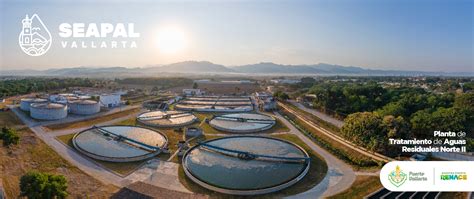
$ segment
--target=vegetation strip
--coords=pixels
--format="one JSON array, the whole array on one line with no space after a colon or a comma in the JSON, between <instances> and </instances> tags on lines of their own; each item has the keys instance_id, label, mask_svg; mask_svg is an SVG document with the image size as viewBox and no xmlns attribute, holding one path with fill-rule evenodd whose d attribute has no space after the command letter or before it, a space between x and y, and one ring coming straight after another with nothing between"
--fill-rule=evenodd
<instances>
[{"instance_id":1,"label":"vegetation strip","mask_svg":"<svg viewBox=\"0 0 474 199\"><path fill-rule=\"evenodd\" d=\"M386 162L393 161L394 159L384 156L384 155L373 152L373 153L370 152L366 149L359 147L332 133L327 130L320 127L319 127L310 121L304 118L294 111L289 108L284 104L280 102L278 104L283 108L293 114L298 118L307 124L319 131L328 136L334 140L353 149L376 160Z\"/></svg>"}]
</instances>

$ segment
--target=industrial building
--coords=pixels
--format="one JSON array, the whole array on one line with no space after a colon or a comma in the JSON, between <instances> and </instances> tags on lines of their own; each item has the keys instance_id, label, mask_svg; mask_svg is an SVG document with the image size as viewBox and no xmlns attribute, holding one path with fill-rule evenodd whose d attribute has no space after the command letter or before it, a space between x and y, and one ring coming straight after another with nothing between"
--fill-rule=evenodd
<instances>
[{"instance_id":1,"label":"industrial building","mask_svg":"<svg viewBox=\"0 0 474 199\"><path fill-rule=\"evenodd\" d=\"M276 124L276 120L272 117L267 115L252 113L236 113L234 114L227 114L216 116L209 122L210 126L219 130L232 133L254 133L266 130L272 128Z\"/></svg>"},{"instance_id":2,"label":"industrial building","mask_svg":"<svg viewBox=\"0 0 474 199\"><path fill-rule=\"evenodd\" d=\"M95 126L91 128L77 133L73 138L73 144L76 149L87 156L99 160L113 162L131 162L143 160L156 156L167 146L168 140L165 135L157 131L142 127L132 126Z\"/></svg>"},{"instance_id":3,"label":"industrial building","mask_svg":"<svg viewBox=\"0 0 474 199\"><path fill-rule=\"evenodd\" d=\"M225 137L202 142L191 148L184 154L182 164L186 176L194 182L201 186L210 190L222 193L234 195L255 195L275 192L290 187L302 179L308 172L310 165L310 159L308 154L304 149L297 145L288 141L269 137L255 136L233 136L231 137Z\"/></svg>"},{"instance_id":4,"label":"industrial building","mask_svg":"<svg viewBox=\"0 0 474 199\"><path fill-rule=\"evenodd\" d=\"M81 115L91 115L100 112L100 106L99 102L91 100L77 100L73 101L70 101L68 104L69 108L69 112L74 114Z\"/></svg>"},{"instance_id":5,"label":"industrial building","mask_svg":"<svg viewBox=\"0 0 474 199\"><path fill-rule=\"evenodd\" d=\"M99 96L100 102L101 105L108 108L116 107L120 106L121 102L121 95L119 94L103 94Z\"/></svg>"},{"instance_id":6,"label":"industrial building","mask_svg":"<svg viewBox=\"0 0 474 199\"><path fill-rule=\"evenodd\" d=\"M183 95L186 96L200 96L205 94L205 92L200 89L183 89L182 92L183 90Z\"/></svg>"},{"instance_id":7,"label":"industrial building","mask_svg":"<svg viewBox=\"0 0 474 199\"><path fill-rule=\"evenodd\" d=\"M62 119L66 117L67 117L67 105L55 103L34 103L30 105L30 116L35 119L44 120L55 120Z\"/></svg>"},{"instance_id":8,"label":"industrial building","mask_svg":"<svg viewBox=\"0 0 474 199\"><path fill-rule=\"evenodd\" d=\"M259 110L268 111L272 111L277 109L277 103L275 99L273 97L271 93L265 92L256 92L255 94L255 98L256 98Z\"/></svg>"}]
</instances>

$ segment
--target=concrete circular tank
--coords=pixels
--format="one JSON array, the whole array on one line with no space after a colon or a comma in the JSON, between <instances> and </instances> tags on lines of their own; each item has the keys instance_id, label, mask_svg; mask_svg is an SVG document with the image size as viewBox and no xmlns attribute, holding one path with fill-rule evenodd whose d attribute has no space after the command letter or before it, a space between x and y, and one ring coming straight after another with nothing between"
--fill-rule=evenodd
<instances>
[{"instance_id":1,"label":"concrete circular tank","mask_svg":"<svg viewBox=\"0 0 474 199\"><path fill-rule=\"evenodd\" d=\"M172 111L149 111L151 112L146 112L141 114L137 117L137 121L138 121L143 124L156 127L170 128L175 127L180 127L192 124L193 123L199 119L191 113L190 112Z\"/></svg>"},{"instance_id":2,"label":"concrete circular tank","mask_svg":"<svg viewBox=\"0 0 474 199\"><path fill-rule=\"evenodd\" d=\"M268 115L253 113L235 113L233 114L227 114L215 116L209 123L212 127L222 131L234 133L253 133L263 131L271 128L276 124L276 120L272 117Z\"/></svg>"},{"instance_id":3,"label":"concrete circular tank","mask_svg":"<svg viewBox=\"0 0 474 199\"><path fill-rule=\"evenodd\" d=\"M77 101L72 101L68 103L70 113L81 115L91 115L100 112L100 105L97 101L89 100L75 100Z\"/></svg>"},{"instance_id":4,"label":"concrete circular tank","mask_svg":"<svg viewBox=\"0 0 474 199\"><path fill-rule=\"evenodd\" d=\"M61 119L67 117L67 106L62 104L52 103L32 103L30 107L30 116L35 119L46 120L56 120Z\"/></svg>"},{"instance_id":5,"label":"concrete circular tank","mask_svg":"<svg viewBox=\"0 0 474 199\"><path fill-rule=\"evenodd\" d=\"M48 101L49 100L38 98L23 98L25 99L21 99L20 104L20 109L24 111L30 111L30 108L31 104L36 103L47 103Z\"/></svg>"},{"instance_id":6,"label":"concrete circular tank","mask_svg":"<svg viewBox=\"0 0 474 199\"><path fill-rule=\"evenodd\" d=\"M76 149L82 153L92 158L105 161L114 162L132 162L147 159L158 155L167 144L168 143L167 138L164 134L154 130L142 127L134 126L116 126L103 126L99 127L95 126L80 132L73 137L73 144Z\"/></svg>"},{"instance_id":7,"label":"concrete circular tank","mask_svg":"<svg viewBox=\"0 0 474 199\"><path fill-rule=\"evenodd\" d=\"M291 186L301 180L308 172L310 165L310 157L304 149L294 143L276 138L259 136L233 136L220 138L203 142L189 149L184 155L182 161L182 165L186 176L199 185L210 190L222 193L234 195L253 195L264 194L278 191Z\"/></svg>"}]
</instances>

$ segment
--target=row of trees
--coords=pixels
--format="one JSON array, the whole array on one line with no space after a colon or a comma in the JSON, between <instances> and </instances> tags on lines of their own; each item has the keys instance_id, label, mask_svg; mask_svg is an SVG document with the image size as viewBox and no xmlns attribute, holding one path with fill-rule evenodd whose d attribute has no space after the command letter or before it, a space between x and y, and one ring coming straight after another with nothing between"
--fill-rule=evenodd
<instances>
[{"instance_id":1,"label":"row of trees","mask_svg":"<svg viewBox=\"0 0 474 199\"><path fill-rule=\"evenodd\" d=\"M391 97L386 89L383 88L375 82L370 82L366 84L333 83L324 83L315 85L309 89L309 93L315 95L317 99L314 99L313 104L318 109L331 111L341 115L347 115L351 113L376 110L381 107L391 99Z\"/></svg>"},{"instance_id":2,"label":"row of trees","mask_svg":"<svg viewBox=\"0 0 474 199\"><path fill-rule=\"evenodd\" d=\"M346 115L358 112L377 111L383 115L390 115L408 117L418 110L428 108L451 107L454 101L454 94L439 94L429 93L420 88L405 87L395 88L384 88L373 81L366 83L326 83L318 84L310 88L309 93L316 96L312 104L317 108L329 112L333 112L339 115Z\"/></svg>"},{"instance_id":3,"label":"row of trees","mask_svg":"<svg viewBox=\"0 0 474 199\"><path fill-rule=\"evenodd\" d=\"M62 78L64 79L58 78L27 78L23 79L19 79L5 80L0 81L0 97L15 96L13 95L27 94L33 92L40 92L71 87L91 87L95 85L95 81L87 78Z\"/></svg>"},{"instance_id":4,"label":"row of trees","mask_svg":"<svg viewBox=\"0 0 474 199\"><path fill-rule=\"evenodd\" d=\"M18 144L20 140L20 138L18 134L14 129L6 127L4 127L1 129L0 136L0 140L3 140L3 145L5 146L9 146L13 144Z\"/></svg>"}]
</instances>

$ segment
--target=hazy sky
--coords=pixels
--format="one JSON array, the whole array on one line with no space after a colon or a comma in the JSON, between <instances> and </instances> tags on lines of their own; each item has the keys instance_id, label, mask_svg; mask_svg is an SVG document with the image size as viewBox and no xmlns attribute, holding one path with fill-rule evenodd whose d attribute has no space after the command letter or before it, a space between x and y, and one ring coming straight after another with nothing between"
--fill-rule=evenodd
<instances>
[{"instance_id":1,"label":"hazy sky","mask_svg":"<svg viewBox=\"0 0 474 199\"><path fill-rule=\"evenodd\" d=\"M463 71L474 71L473 1L449 0L442 1L404 0L399 1L385 0L270 1L102 1L44 1L0 0L1 45L0 56L2 70L21 69L38 69L83 66L117 66L136 67L190 60L205 60L224 65L237 65L261 62L272 62L284 64L311 64L323 62L333 64L360 66L367 68L458 72ZM134 23L136 31L140 33L140 38L136 39L137 48L98 49L66 48L61 47L61 41L85 41L87 45L92 41L100 41L123 40L119 38L86 38L66 39L59 37L59 28L60 23ZM52 34L52 46L44 56L32 57L22 52L18 42L22 19L27 15L38 14ZM163 38L172 40L163 47L159 43ZM175 49L173 53L163 51L167 48Z\"/></svg>"}]
</instances>

